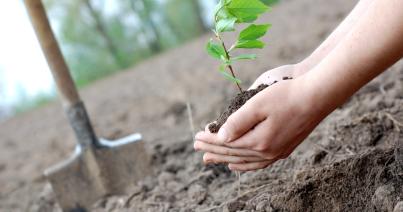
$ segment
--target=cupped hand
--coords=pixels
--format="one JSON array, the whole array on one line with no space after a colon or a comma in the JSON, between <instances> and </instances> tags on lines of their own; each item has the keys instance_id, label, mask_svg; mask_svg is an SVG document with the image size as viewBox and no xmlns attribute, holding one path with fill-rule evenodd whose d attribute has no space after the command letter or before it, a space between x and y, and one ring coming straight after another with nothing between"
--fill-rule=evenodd
<instances>
[{"instance_id":1,"label":"cupped hand","mask_svg":"<svg viewBox=\"0 0 403 212\"><path fill-rule=\"evenodd\" d=\"M213 134L206 130L197 134L195 140L195 149L206 152L203 159L205 163L226 163L231 170L248 171L264 168L278 160L288 157L292 152L310 133L327 114L326 110L320 107L315 97L315 91L306 74L293 80L283 81L273 85L259 93L248 101L243 107L230 116L217 134Z\"/></svg>"}]
</instances>

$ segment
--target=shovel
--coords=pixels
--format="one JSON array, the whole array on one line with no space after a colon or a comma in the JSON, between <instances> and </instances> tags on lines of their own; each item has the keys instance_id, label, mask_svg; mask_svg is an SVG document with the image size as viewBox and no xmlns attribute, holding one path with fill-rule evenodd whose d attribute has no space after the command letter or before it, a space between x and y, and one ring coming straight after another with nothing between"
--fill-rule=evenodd
<instances>
[{"instance_id":1,"label":"shovel","mask_svg":"<svg viewBox=\"0 0 403 212\"><path fill-rule=\"evenodd\" d=\"M149 158L145 150L141 135L139 134L134 134L125 138L114 141L110 141L103 139L98 139L95 134L84 105L80 98L51 28L43 5L41 0L25 0L25 4L31 19L31 21L48 63L57 86L68 119L75 133L77 143L74 154L67 160L51 168L47 169L44 173L50 183L62 210L68 212L89 211L92 205L99 199L108 195L123 194L138 180L143 178L151 172L149 164Z\"/></svg>"}]
</instances>

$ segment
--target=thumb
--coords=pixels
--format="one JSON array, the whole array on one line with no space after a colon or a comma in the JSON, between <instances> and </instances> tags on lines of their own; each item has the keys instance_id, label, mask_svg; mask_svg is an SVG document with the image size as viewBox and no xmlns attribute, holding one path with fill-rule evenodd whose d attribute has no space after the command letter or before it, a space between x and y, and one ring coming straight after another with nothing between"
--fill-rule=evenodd
<instances>
[{"instance_id":1,"label":"thumb","mask_svg":"<svg viewBox=\"0 0 403 212\"><path fill-rule=\"evenodd\" d=\"M230 116L224 124L220 129L217 135L218 141L222 143L228 143L237 139L243 135L255 126L266 118L262 110L262 107L259 106L256 96L246 102L243 106Z\"/></svg>"}]
</instances>

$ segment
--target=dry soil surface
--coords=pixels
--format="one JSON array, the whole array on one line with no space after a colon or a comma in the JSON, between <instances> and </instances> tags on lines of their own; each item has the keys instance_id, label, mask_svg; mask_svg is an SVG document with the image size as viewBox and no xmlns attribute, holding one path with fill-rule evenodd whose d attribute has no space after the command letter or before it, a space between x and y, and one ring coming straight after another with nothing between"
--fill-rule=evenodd
<instances>
[{"instance_id":1,"label":"dry soil surface","mask_svg":"<svg viewBox=\"0 0 403 212\"><path fill-rule=\"evenodd\" d=\"M135 132L142 133L152 160L153 174L133 187L128 195L105 198L94 205L94 211L394 211L402 211L403 201L402 171L395 161L393 155L393 144L403 141L403 64L397 64L384 74L362 89L345 104L327 118L289 158L278 162L265 170L242 174L240 192L238 195L236 176L224 166L217 165L205 166L201 163L201 153L195 153L192 148L192 138L186 111L186 102L192 103L196 128L201 129L223 111L227 102L236 92L235 87L223 79L216 70L218 65L204 53L204 46L210 35L206 35L181 47L162 54L131 69L97 82L81 91L98 135L102 137L113 139ZM0 123L0 211L10 212L19 211L60 211L49 186L42 175L43 170L68 157L74 149L74 136L64 116L59 101ZM266 40L270 45L260 53L260 60L235 65L245 87L264 71L279 65L294 63L307 56L329 33L352 8L356 1L346 0L331 1L319 0L284 0L264 19L274 25Z\"/></svg>"}]
</instances>

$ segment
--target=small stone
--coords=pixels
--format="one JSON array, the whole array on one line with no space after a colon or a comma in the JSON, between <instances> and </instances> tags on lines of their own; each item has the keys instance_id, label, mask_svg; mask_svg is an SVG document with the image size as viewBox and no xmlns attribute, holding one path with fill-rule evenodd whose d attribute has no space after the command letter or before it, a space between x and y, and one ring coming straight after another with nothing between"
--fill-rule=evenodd
<instances>
[{"instance_id":1,"label":"small stone","mask_svg":"<svg viewBox=\"0 0 403 212\"><path fill-rule=\"evenodd\" d=\"M398 202L394 208L393 212L403 212L403 201L399 201L401 202Z\"/></svg>"},{"instance_id":2,"label":"small stone","mask_svg":"<svg viewBox=\"0 0 403 212\"><path fill-rule=\"evenodd\" d=\"M393 194L395 191L394 187L391 185L384 185L377 188L372 198L372 203L378 211L392 211L393 209Z\"/></svg>"}]
</instances>

